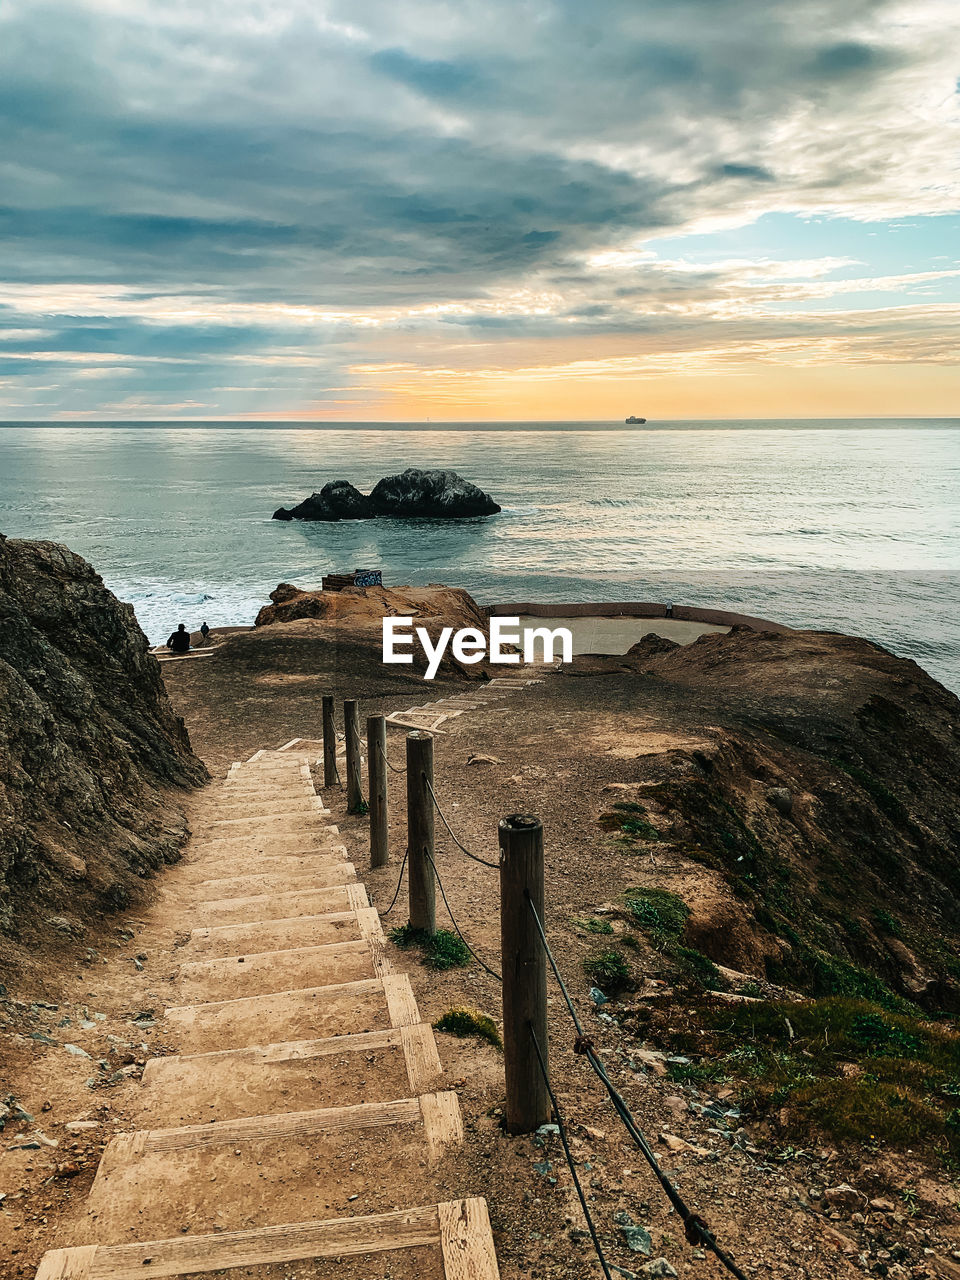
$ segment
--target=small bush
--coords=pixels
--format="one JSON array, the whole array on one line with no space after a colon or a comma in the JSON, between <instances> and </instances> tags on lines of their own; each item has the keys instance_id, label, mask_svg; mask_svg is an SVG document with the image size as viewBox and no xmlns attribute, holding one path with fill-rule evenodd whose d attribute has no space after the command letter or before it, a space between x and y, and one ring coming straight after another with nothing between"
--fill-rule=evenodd
<instances>
[{"instance_id":1,"label":"small bush","mask_svg":"<svg viewBox=\"0 0 960 1280\"><path fill-rule=\"evenodd\" d=\"M403 950L416 948L420 950L422 962L425 966L440 971L455 967L465 966L469 963L470 953L459 937L450 931L440 929L431 937L425 931L413 928L409 922L389 930L388 938Z\"/></svg>"},{"instance_id":2,"label":"small bush","mask_svg":"<svg viewBox=\"0 0 960 1280\"><path fill-rule=\"evenodd\" d=\"M583 961L583 971L592 983L608 994L614 994L627 988L632 985L632 974L627 960L618 950L612 950L596 953Z\"/></svg>"},{"instance_id":3,"label":"small bush","mask_svg":"<svg viewBox=\"0 0 960 1280\"><path fill-rule=\"evenodd\" d=\"M489 1043L498 1049L502 1049L502 1040L494 1020L481 1012L462 1007L450 1009L432 1024L436 1030L461 1038L476 1037Z\"/></svg>"},{"instance_id":4,"label":"small bush","mask_svg":"<svg viewBox=\"0 0 960 1280\"><path fill-rule=\"evenodd\" d=\"M388 937L395 945L404 950L425 945L428 940L428 936L424 930L416 929L409 922L393 928L388 931Z\"/></svg>"},{"instance_id":5,"label":"small bush","mask_svg":"<svg viewBox=\"0 0 960 1280\"><path fill-rule=\"evenodd\" d=\"M866 1013L856 1016L850 1024L849 1037L870 1053L893 1057L915 1057L922 1050L921 1042L917 1037L905 1030L902 1024L892 1024L878 1013Z\"/></svg>"}]
</instances>

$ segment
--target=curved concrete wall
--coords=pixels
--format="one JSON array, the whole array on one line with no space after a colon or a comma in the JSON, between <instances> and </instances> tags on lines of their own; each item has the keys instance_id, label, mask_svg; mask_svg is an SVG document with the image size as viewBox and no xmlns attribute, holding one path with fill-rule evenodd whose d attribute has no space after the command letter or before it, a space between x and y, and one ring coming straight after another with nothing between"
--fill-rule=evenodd
<instances>
[{"instance_id":1,"label":"curved concrete wall","mask_svg":"<svg viewBox=\"0 0 960 1280\"><path fill-rule=\"evenodd\" d=\"M794 629L773 621L730 611L681 605L668 606L651 602L543 603L524 602L486 606L485 610L489 616L582 617L630 617L654 619L670 617L679 620L705 623L718 626L746 626L754 630L781 633L787 633Z\"/></svg>"}]
</instances>

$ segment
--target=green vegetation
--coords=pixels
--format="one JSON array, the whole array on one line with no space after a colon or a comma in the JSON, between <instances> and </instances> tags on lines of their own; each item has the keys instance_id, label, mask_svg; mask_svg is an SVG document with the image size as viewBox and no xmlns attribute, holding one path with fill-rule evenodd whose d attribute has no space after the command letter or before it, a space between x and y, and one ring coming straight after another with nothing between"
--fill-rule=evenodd
<instances>
[{"instance_id":1,"label":"green vegetation","mask_svg":"<svg viewBox=\"0 0 960 1280\"><path fill-rule=\"evenodd\" d=\"M598 821L603 830L618 832L622 841L628 844L637 840L658 841L662 839L661 833L647 818L647 810L643 805L635 802L617 802L612 806L612 810L601 815Z\"/></svg>"},{"instance_id":2,"label":"green vegetation","mask_svg":"<svg viewBox=\"0 0 960 1280\"><path fill-rule=\"evenodd\" d=\"M672 953L684 974L707 990L725 990L728 984L722 976L714 962L698 950L678 945Z\"/></svg>"},{"instance_id":3,"label":"green vegetation","mask_svg":"<svg viewBox=\"0 0 960 1280\"><path fill-rule=\"evenodd\" d=\"M494 1020L482 1012L462 1007L457 1007L449 1010L433 1023L434 1029L462 1038L477 1037L489 1043L498 1049L502 1049L502 1040Z\"/></svg>"},{"instance_id":4,"label":"green vegetation","mask_svg":"<svg viewBox=\"0 0 960 1280\"><path fill-rule=\"evenodd\" d=\"M657 949L676 963L682 977L698 986L710 990L724 990L727 985L713 961L697 950L680 944L680 939L690 913L689 909L680 897L666 890L640 887L626 890L624 897L628 910L635 921L647 934Z\"/></svg>"},{"instance_id":5,"label":"green vegetation","mask_svg":"<svg viewBox=\"0 0 960 1280\"><path fill-rule=\"evenodd\" d=\"M626 989L632 985L632 974L629 964L620 951L612 949L597 953L584 959L583 966L586 977L606 994L615 994Z\"/></svg>"},{"instance_id":6,"label":"green vegetation","mask_svg":"<svg viewBox=\"0 0 960 1280\"><path fill-rule=\"evenodd\" d=\"M612 926L609 921L602 920L594 917L583 919L574 919L573 922L576 927L588 933L602 935L611 935L614 931Z\"/></svg>"},{"instance_id":7,"label":"green vegetation","mask_svg":"<svg viewBox=\"0 0 960 1280\"><path fill-rule=\"evenodd\" d=\"M668 891L654 888L632 888L625 891L624 895L628 909L638 924L660 945L677 938L682 933L690 910L680 897Z\"/></svg>"},{"instance_id":8,"label":"green vegetation","mask_svg":"<svg viewBox=\"0 0 960 1280\"><path fill-rule=\"evenodd\" d=\"M422 930L414 929L409 923L391 929L388 935L391 941L402 949L420 949L422 963L429 968L442 970L468 965L471 954L456 933L441 929L431 936Z\"/></svg>"},{"instance_id":9,"label":"green vegetation","mask_svg":"<svg viewBox=\"0 0 960 1280\"><path fill-rule=\"evenodd\" d=\"M874 909L873 914L874 921L881 932L889 936L896 938L902 938L902 931L899 924L890 913L879 907Z\"/></svg>"},{"instance_id":10,"label":"green vegetation","mask_svg":"<svg viewBox=\"0 0 960 1280\"><path fill-rule=\"evenodd\" d=\"M739 1006L705 1007L692 1011L688 1029L670 1035L671 1050L698 1055L698 1062L670 1067L673 1078L704 1084L722 1079L742 1082L741 1101L756 1114L776 1113L787 1136L795 1139L823 1133L837 1140L933 1147L956 1159L960 1154L960 1033L856 999L831 997L804 1003L768 1002Z\"/></svg>"}]
</instances>

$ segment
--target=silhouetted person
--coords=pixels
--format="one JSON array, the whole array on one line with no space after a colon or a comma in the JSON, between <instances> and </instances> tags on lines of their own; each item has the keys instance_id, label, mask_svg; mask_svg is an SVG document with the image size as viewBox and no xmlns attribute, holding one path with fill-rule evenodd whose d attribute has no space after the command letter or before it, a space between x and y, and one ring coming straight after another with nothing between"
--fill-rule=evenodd
<instances>
[{"instance_id":1,"label":"silhouetted person","mask_svg":"<svg viewBox=\"0 0 960 1280\"><path fill-rule=\"evenodd\" d=\"M207 623L204 621L200 627L200 632L202 637L205 642L210 634L210 629Z\"/></svg>"},{"instance_id":2,"label":"silhouetted person","mask_svg":"<svg viewBox=\"0 0 960 1280\"><path fill-rule=\"evenodd\" d=\"M185 653L189 651L190 647L190 634L187 632L183 623L181 623L176 631L168 638L167 646L173 653Z\"/></svg>"}]
</instances>

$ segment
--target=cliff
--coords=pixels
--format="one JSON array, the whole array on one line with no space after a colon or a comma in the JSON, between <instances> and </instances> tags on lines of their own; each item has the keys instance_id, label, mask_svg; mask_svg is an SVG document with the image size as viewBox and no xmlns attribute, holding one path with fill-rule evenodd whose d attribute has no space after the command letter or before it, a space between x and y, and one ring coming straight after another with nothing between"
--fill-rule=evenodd
<instances>
[{"instance_id":1,"label":"cliff","mask_svg":"<svg viewBox=\"0 0 960 1280\"><path fill-rule=\"evenodd\" d=\"M736 627L728 634L710 634L685 647L649 637L620 658L580 658L570 672L580 701L607 698L650 710L674 730L671 748L636 761L632 784L600 819L609 830L638 830L640 847L668 849L676 872L659 880L687 901L686 941L714 960L817 995L884 997L885 991L932 1009L960 1010L960 828L956 818L960 769L960 701L915 664L863 639L823 632L764 633ZM634 719L628 711L621 721L625 733Z\"/></svg>"},{"instance_id":2,"label":"cliff","mask_svg":"<svg viewBox=\"0 0 960 1280\"><path fill-rule=\"evenodd\" d=\"M160 669L129 605L117 601L86 561L55 543L7 540L0 534L0 931L29 946L36 928L49 925L69 933L86 910L118 909L133 899L138 884L156 868L177 858L186 827L174 797L177 790L206 781L206 768L192 753L184 723L174 715L161 681Z\"/></svg>"}]
</instances>

